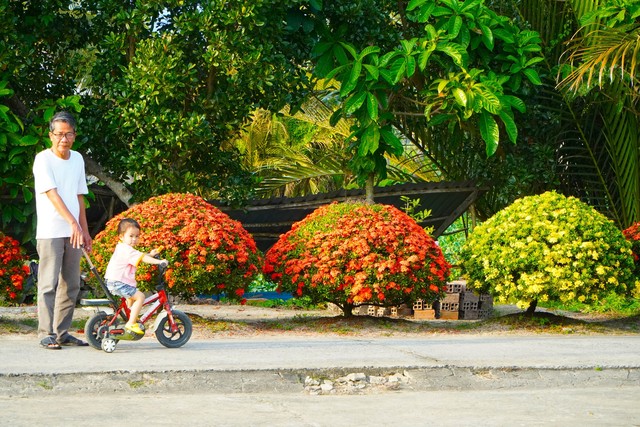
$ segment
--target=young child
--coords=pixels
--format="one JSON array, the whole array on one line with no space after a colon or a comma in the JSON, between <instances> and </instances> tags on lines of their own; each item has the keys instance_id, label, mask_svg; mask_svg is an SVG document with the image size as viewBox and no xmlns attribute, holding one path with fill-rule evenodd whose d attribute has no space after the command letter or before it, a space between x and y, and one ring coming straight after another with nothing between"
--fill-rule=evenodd
<instances>
[{"instance_id":1,"label":"young child","mask_svg":"<svg viewBox=\"0 0 640 427\"><path fill-rule=\"evenodd\" d=\"M129 319L125 326L125 329L139 335L145 334L138 324L138 317L145 299L145 295L137 289L135 277L137 267L140 262L159 265L169 263L165 260L155 258L159 251L155 249L146 254L135 249L140 235L140 224L132 218L125 218L120 221L118 228L119 241L110 260L106 270L105 277L109 291L114 294L127 298L131 310Z\"/></svg>"}]
</instances>

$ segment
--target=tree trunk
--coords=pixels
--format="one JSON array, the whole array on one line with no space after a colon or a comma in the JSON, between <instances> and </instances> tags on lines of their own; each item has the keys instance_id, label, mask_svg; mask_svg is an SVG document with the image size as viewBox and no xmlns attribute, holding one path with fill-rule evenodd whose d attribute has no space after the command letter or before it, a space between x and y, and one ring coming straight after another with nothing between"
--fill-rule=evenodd
<instances>
[{"instance_id":1,"label":"tree trunk","mask_svg":"<svg viewBox=\"0 0 640 427\"><path fill-rule=\"evenodd\" d=\"M353 304L345 303L342 307L343 312L343 316L347 318L353 317L353 312L354 306Z\"/></svg>"},{"instance_id":2,"label":"tree trunk","mask_svg":"<svg viewBox=\"0 0 640 427\"><path fill-rule=\"evenodd\" d=\"M365 186L366 203L373 204L374 202L374 174L370 174L368 178L367 179Z\"/></svg>"},{"instance_id":3,"label":"tree trunk","mask_svg":"<svg viewBox=\"0 0 640 427\"><path fill-rule=\"evenodd\" d=\"M533 300L530 304L526 311L526 314L532 316L534 313L536 309L538 301L537 300Z\"/></svg>"},{"instance_id":4,"label":"tree trunk","mask_svg":"<svg viewBox=\"0 0 640 427\"><path fill-rule=\"evenodd\" d=\"M89 157L85 155L84 158L86 169L86 173L93 175L103 182L104 182L107 187L112 190L117 197L128 207L131 207L129 202L132 197L132 195L121 182L117 181L109 176L102 168L99 164Z\"/></svg>"}]
</instances>

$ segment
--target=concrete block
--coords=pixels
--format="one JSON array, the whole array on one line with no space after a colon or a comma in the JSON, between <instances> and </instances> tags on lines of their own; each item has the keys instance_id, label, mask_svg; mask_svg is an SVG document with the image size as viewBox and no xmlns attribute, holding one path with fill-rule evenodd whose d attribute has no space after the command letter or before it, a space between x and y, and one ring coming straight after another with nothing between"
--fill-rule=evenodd
<instances>
[{"instance_id":1,"label":"concrete block","mask_svg":"<svg viewBox=\"0 0 640 427\"><path fill-rule=\"evenodd\" d=\"M455 302L446 302L444 301L440 303L440 309L441 313L446 311L457 312L459 311L459 303Z\"/></svg>"},{"instance_id":2,"label":"concrete block","mask_svg":"<svg viewBox=\"0 0 640 427\"><path fill-rule=\"evenodd\" d=\"M463 292L466 288L466 281L451 281L446 284L446 288L445 292L450 293L458 293Z\"/></svg>"},{"instance_id":3,"label":"concrete block","mask_svg":"<svg viewBox=\"0 0 640 427\"><path fill-rule=\"evenodd\" d=\"M427 309L423 310L414 310L414 319L435 319L435 310L433 309Z\"/></svg>"},{"instance_id":4,"label":"concrete block","mask_svg":"<svg viewBox=\"0 0 640 427\"><path fill-rule=\"evenodd\" d=\"M459 314L458 310L454 311L449 311L441 310L440 313L440 319L443 320L458 320L459 318Z\"/></svg>"},{"instance_id":5,"label":"concrete block","mask_svg":"<svg viewBox=\"0 0 640 427\"><path fill-rule=\"evenodd\" d=\"M479 318L479 310L475 309L477 310L461 310L459 313L459 319L468 320L478 320Z\"/></svg>"}]
</instances>

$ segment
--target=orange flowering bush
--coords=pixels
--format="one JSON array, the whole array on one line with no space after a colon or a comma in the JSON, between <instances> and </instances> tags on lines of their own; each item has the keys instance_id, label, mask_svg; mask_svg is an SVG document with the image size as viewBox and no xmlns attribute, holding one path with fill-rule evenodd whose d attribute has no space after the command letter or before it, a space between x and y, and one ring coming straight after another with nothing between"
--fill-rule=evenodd
<instances>
[{"instance_id":1,"label":"orange flowering bush","mask_svg":"<svg viewBox=\"0 0 640 427\"><path fill-rule=\"evenodd\" d=\"M362 305L395 306L405 303L410 304L417 299L432 301L444 295L444 289L451 267L444 258L442 252L433 239L413 219L393 206L353 202L345 203L335 203L321 207L293 226L266 254L263 272L278 285L280 291L292 292L294 296L308 296L314 302L331 302L340 307L345 316L351 316L353 308Z\"/></svg>"},{"instance_id":2,"label":"orange flowering bush","mask_svg":"<svg viewBox=\"0 0 640 427\"><path fill-rule=\"evenodd\" d=\"M111 219L104 230L97 235L93 247L93 258L96 266L103 275L118 240L117 228L121 218L132 218L139 222L141 229L140 238L137 249L145 252L163 246L160 257L169 260L169 266L166 273L167 282L173 293L188 298L199 294L216 295L225 294L228 298L243 301L243 296L248 286L258 276L262 258L253 238L240 224L200 197L194 195L173 193L151 198L145 202L134 206ZM138 287L143 290L154 290L156 266L140 263L137 270Z\"/></svg>"},{"instance_id":3,"label":"orange flowering bush","mask_svg":"<svg viewBox=\"0 0 640 427\"><path fill-rule=\"evenodd\" d=\"M28 265L26 265L27 258L19 244L15 239L0 232L0 305L9 305L20 304L23 289L23 285L30 271Z\"/></svg>"}]
</instances>

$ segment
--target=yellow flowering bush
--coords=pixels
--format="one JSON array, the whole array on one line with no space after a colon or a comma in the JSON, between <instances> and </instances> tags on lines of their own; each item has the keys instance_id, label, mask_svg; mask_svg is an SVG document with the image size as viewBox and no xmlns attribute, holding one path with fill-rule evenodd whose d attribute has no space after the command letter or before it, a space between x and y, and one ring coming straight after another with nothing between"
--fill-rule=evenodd
<instances>
[{"instance_id":1,"label":"yellow flowering bush","mask_svg":"<svg viewBox=\"0 0 640 427\"><path fill-rule=\"evenodd\" d=\"M492 294L498 303L515 303L521 308L533 311L538 301L553 301L568 302L576 300L586 304L593 304L610 293L629 294L633 289L633 259L630 245L615 224L591 207L572 197L566 197L555 192L548 192L540 195L521 198L473 230L461 252L462 267L468 279L468 286L479 291Z\"/></svg>"},{"instance_id":2,"label":"yellow flowering bush","mask_svg":"<svg viewBox=\"0 0 640 427\"><path fill-rule=\"evenodd\" d=\"M199 294L216 295L225 294L226 297L244 302L243 296L251 282L258 276L262 260L253 238L240 224L200 197L189 194L172 193L151 198L145 202L134 206L112 218L94 240L92 257L97 268L103 275L118 240L117 227L122 218L132 218L139 222L142 234L136 249L146 252L163 245L160 256L169 261L166 277L168 286L172 288L172 293L188 298ZM139 287L144 291L153 290L156 266L140 263L137 270L136 279Z\"/></svg>"}]
</instances>

